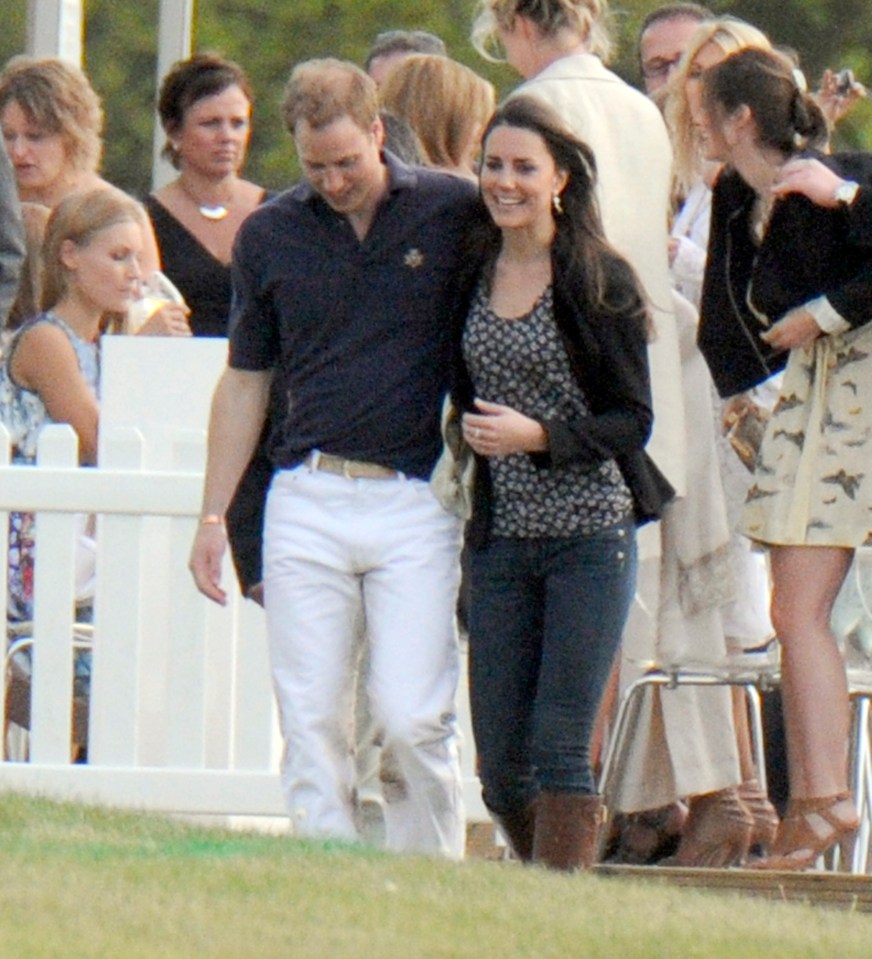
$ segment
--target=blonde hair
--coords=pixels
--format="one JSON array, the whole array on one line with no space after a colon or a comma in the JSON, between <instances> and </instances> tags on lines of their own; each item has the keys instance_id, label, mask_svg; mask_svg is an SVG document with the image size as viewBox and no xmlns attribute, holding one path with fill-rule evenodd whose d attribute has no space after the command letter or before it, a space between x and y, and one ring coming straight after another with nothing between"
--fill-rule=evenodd
<instances>
[{"instance_id":1,"label":"blonde hair","mask_svg":"<svg viewBox=\"0 0 872 959\"><path fill-rule=\"evenodd\" d=\"M78 247L85 247L102 231L123 222L132 222L141 227L144 223L143 207L136 200L114 187L103 187L87 191L74 193L61 201L48 219L42 253L43 265L41 307L44 311L56 306L66 295L69 283L69 271L62 262L61 249L65 241L70 240Z\"/></svg>"},{"instance_id":2,"label":"blonde hair","mask_svg":"<svg viewBox=\"0 0 872 959\"><path fill-rule=\"evenodd\" d=\"M83 72L71 64L56 58L36 59L24 56L11 58L0 76L0 112L11 102L15 102L34 125L46 134L59 136L63 139L70 164L76 171L92 173L98 170L102 154L102 136L104 115L100 99Z\"/></svg>"},{"instance_id":3,"label":"blonde hair","mask_svg":"<svg viewBox=\"0 0 872 959\"><path fill-rule=\"evenodd\" d=\"M480 0L479 8L473 23L471 38L473 45L484 58L495 62L503 58L493 51L499 51L499 29L512 30L518 15L527 18L539 29L544 38L552 38L564 31L576 32L585 41L590 52L598 56L607 64L613 52L611 16L607 0Z\"/></svg>"},{"instance_id":4,"label":"blonde hair","mask_svg":"<svg viewBox=\"0 0 872 959\"><path fill-rule=\"evenodd\" d=\"M21 210L25 241L25 254L20 273L17 294L9 313L6 328L10 330L18 329L23 323L37 315L40 308L42 280L42 248L47 224L51 211L49 207L34 202L21 202Z\"/></svg>"},{"instance_id":5,"label":"blonde hair","mask_svg":"<svg viewBox=\"0 0 872 959\"><path fill-rule=\"evenodd\" d=\"M463 64L438 55L411 55L394 68L386 79L380 91L382 107L390 113L407 122L418 136L425 165L459 167L494 110L496 92L491 84Z\"/></svg>"},{"instance_id":6,"label":"blonde hair","mask_svg":"<svg viewBox=\"0 0 872 959\"><path fill-rule=\"evenodd\" d=\"M673 143L675 190L680 193L685 193L699 180L703 161L697 132L692 121L686 90L686 85L697 54L709 43L715 44L723 53L725 58L738 50L751 47L771 51L771 43L762 31L739 19L728 16L701 23L694 33L671 81L665 105L664 113Z\"/></svg>"}]
</instances>

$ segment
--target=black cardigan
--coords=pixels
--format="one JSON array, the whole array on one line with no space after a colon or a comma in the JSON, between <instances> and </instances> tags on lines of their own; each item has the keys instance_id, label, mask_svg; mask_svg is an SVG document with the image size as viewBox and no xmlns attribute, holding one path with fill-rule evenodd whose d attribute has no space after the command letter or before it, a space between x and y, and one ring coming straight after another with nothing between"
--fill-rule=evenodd
<instances>
[{"instance_id":1,"label":"black cardigan","mask_svg":"<svg viewBox=\"0 0 872 959\"><path fill-rule=\"evenodd\" d=\"M638 525L657 518L675 492L644 450L653 422L644 312L631 270L625 262L616 256L608 261L606 302L626 304L627 309L617 314L603 307L593 314L586 307L586 299L578 268L556 253L552 257L554 315L557 326L566 347L572 371L587 400L591 415L573 420L550 420L542 423L548 435L548 452L529 454L537 467L558 467L572 463L596 465L614 457L633 498L635 519ZM489 536L491 517L491 481L487 458L477 456L473 511L465 539L473 549L484 544ZM473 409L474 389L462 356L458 335L452 398L460 411ZM470 304L475 283L468 284L468 300Z\"/></svg>"},{"instance_id":2,"label":"black cardigan","mask_svg":"<svg viewBox=\"0 0 872 959\"><path fill-rule=\"evenodd\" d=\"M714 189L708 255L702 294L698 341L720 395L726 397L748 390L785 366L788 353L777 354L759 337L768 327L756 317L747 304L749 294L755 310L774 323L791 310L825 294L836 311L854 328L872 319L872 226L865 221L870 209L864 202L855 204L856 209L819 207L800 194L789 194L775 204L765 237L759 248L751 238L751 216L756 194L735 171L727 170L719 178ZM845 177L868 184L872 175L872 159L865 154L820 155L810 153Z\"/></svg>"}]
</instances>

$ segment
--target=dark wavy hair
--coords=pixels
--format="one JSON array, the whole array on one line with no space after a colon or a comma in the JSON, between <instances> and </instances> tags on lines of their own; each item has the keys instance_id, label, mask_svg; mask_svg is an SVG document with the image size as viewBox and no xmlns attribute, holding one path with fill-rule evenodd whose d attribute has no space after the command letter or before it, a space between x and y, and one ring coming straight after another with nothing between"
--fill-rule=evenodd
<instances>
[{"instance_id":1,"label":"dark wavy hair","mask_svg":"<svg viewBox=\"0 0 872 959\"><path fill-rule=\"evenodd\" d=\"M521 95L504 102L492 116L482 136L482 158L490 135L498 127L511 127L530 131L541 137L558 170L567 173L567 182L560 196L562 212L554 212L555 232L552 249L555 257L570 269L578 270L589 308L618 313L627 310L628 302L616 302L608 297L614 296L615 284L608 284L609 277L614 275L614 263L619 257L605 237L596 196L596 163L593 151L566 128L555 111L538 99ZM480 231L474 241L485 264L485 275L489 277L501 247L502 234L488 214L483 213ZM644 303L644 295L637 279L636 286Z\"/></svg>"},{"instance_id":2,"label":"dark wavy hair","mask_svg":"<svg viewBox=\"0 0 872 959\"><path fill-rule=\"evenodd\" d=\"M781 53L755 48L746 48L733 53L722 62L706 71L703 76L703 94L705 109L715 116L729 116L744 105L749 107L755 120L760 144L789 155L811 147L821 147L826 143L828 132L826 121L820 109L800 83L795 64Z\"/></svg>"}]
</instances>

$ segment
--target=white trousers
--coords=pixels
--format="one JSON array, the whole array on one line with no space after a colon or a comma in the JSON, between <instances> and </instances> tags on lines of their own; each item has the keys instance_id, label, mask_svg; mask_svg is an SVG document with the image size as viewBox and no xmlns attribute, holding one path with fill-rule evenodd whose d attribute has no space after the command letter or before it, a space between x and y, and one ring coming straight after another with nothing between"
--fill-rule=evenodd
<instances>
[{"instance_id":1,"label":"white trousers","mask_svg":"<svg viewBox=\"0 0 872 959\"><path fill-rule=\"evenodd\" d=\"M459 668L455 613L459 576L460 523L438 504L424 480L351 479L302 467L276 473L268 496L264 538L265 601L273 676L285 742L283 785L296 835L356 839L360 835L356 814L353 733L354 678L359 650L356 635L362 612L369 649L368 690L373 713L405 787L385 798L385 838L388 848L461 858L465 841L455 702Z\"/></svg>"}]
</instances>

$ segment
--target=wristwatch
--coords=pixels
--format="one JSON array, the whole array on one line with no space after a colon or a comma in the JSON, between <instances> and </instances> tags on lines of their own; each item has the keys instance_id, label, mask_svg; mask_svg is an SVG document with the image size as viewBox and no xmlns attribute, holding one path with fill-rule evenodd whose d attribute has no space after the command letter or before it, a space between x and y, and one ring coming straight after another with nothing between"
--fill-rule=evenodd
<instances>
[{"instance_id":1,"label":"wristwatch","mask_svg":"<svg viewBox=\"0 0 872 959\"><path fill-rule=\"evenodd\" d=\"M834 192L833 199L839 204L848 206L853 202L860 187L856 181L846 180L839 185Z\"/></svg>"}]
</instances>

